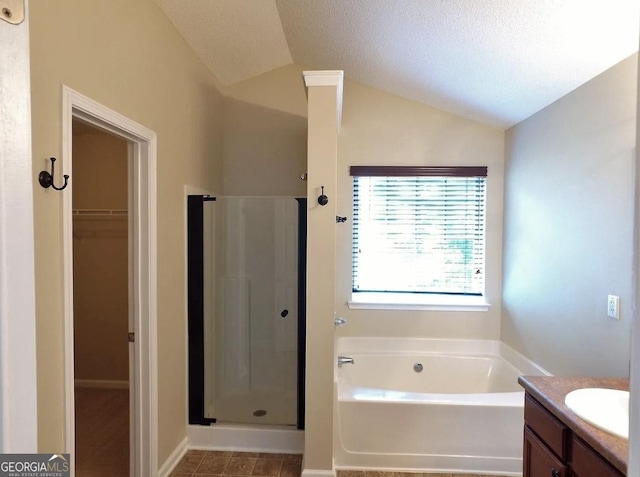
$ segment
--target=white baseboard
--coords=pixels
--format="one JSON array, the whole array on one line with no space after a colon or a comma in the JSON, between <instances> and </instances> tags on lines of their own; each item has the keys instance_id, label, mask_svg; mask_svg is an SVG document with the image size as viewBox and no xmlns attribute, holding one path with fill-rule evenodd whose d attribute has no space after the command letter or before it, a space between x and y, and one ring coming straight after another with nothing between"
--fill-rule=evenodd
<instances>
[{"instance_id":1,"label":"white baseboard","mask_svg":"<svg viewBox=\"0 0 640 477\"><path fill-rule=\"evenodd\" d=\"M74 383L75 387L88 388L94 388L117 389L129 389L129 381L109 380L95 380L75 379Z\"/></svg>"},{"instance_id":2,"label":"white baseboard","mask_svg":"<svg viewBox=\"0 0 640 477\"><path fill-rule=\"evenodd\" d=\"M189 442L189 448L194 449L241 451L248 452L283 453L302 453L304 448L304 431L288 428L284 429L262 428L251 426L217 424L210 426L189 425L187 431Z\"/></svg>"},{"instance_id":3,"label":"white baseboard","mask_svg":"<svg viewBox=\"0 0 640 477\"><path fill-rule=\"evenodd\" d=\"M334 470L327 470L307 469L303 469L301 476L304 477L334 477L337 475L336 474Z\"/></svg>"},{"instance_id":4,"label":"white baseboard","mask_svg":"<svg viewBox=\"0 0 640 477\"><path fill-rule=\"evenodd\" d=\"M158 477L168 477L186 453L188 449L188 439L186 436L178 445L166 460L163 464L158 471Z\"/></svg>"}]
</instances>

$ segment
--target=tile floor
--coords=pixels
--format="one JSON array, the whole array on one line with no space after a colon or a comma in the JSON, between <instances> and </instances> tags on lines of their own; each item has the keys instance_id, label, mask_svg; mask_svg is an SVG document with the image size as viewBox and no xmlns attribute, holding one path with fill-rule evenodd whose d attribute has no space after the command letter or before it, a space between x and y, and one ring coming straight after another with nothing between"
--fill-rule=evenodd
<instances>
[{"instance_id":1,"label":"tile floor","mask_svg":"<svg viewBox=\"0 0 640 477\"><path fill-rule=\"evenodd\" d=\"M296 454L276 454L218 451L209 451L189 450L169 476L174 477L205 477L238 476L281 477L301 477L302 455Z\"/></svg>"},{"instance_id":2,"label":"tile floor","mask_svg":"<svg viewBox=\"0 0 640 477\"><path fill-rule=\"evenodd\" d=\"M221 477L236 476L269 477L301 477L302 455L296 454L273 454L221 451L189 450L169 476L174 477ZM473 474L427 473L383 472L375 471L353 471L337 470L337 477L498 477L487 475L480 476Z\"/></svg>"}]
</instances>

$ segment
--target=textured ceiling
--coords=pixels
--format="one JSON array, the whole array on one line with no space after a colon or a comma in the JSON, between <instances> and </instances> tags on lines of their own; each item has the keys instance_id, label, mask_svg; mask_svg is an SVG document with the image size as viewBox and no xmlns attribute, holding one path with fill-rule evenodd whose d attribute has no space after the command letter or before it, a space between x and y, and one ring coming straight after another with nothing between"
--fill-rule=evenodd
<instances>
[{"instance_id":1,"label":"textured ceiling","mask_svg":"<svg viewBox=\"0 0 640 477\"><path fill-rule=\"evenodd\" d=\"M227 86L293 62L291 57L274 0L155 0L196 53L211 70L221 84Z\"/></svg>"},{"instance_id":2,"label":"textured ceiling","mask_svg":"<svg viewBox=\"0 0 640 477\"><path fill-rule=\"evenodd\" d=\"M157 0L160 6L222 84L230 85L292 62L314 69L343 69L346 78L451 112L497 126L508 127L526 118L635 52L639 43L640 0L258 0Z\"/></svg>"}]
</instances>

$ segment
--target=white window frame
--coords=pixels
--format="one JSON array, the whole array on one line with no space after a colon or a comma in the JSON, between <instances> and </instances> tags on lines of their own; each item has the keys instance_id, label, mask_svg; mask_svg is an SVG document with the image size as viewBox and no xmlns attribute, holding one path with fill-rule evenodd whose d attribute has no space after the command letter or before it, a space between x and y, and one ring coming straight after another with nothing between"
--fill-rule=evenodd
<instances>
[{"instance_id":1,"label":"white window frame","mask_svg":"<svg viewBox=\"0 0 640 477\"><path fill-rule=\"evenodd\" d=\"M487 311L490 307L483 290L482 295L476 295L425 293L405 293L352 291L351 298L348 302L349 309L415 310L464 311ZM469 177L487 175L487 167L473 167L456 166L452 167L414 166L403 167L371 166L351 166L351 176L405 176L409 177L422 176L448 176Z\"/></svg>"}]
</instances>

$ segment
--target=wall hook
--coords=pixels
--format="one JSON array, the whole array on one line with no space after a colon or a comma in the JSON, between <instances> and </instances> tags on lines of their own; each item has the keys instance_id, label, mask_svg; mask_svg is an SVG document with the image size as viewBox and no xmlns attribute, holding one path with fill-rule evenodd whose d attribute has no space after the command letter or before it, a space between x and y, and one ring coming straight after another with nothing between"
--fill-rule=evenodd
<instances>
[{"instance_id":1,"label":"wall hook","mask_svg":"<svg viewBox=\"0 0 640 477\"><path fill-rule=\"evenodd\" d=\"M329 201L327 196L324 193L324 186L321 186L321 195L319 196L317 200L320 205L322 206L326 206L328 202Z\"/></svg>"},{"instance_id":2,"label":"wall hook","mask_svg":"<svg viewBox=\"0 0 640 477\"><path fill-rule=\"evenodd\" d=\"M38 179L40 184L43 188L47 188L51 187L56 190L60 191L66 188L68 184L69 175L63 175L64 180L64 184L60 187L56 187L53 183L54 165L56 158L52 157L50 158L51 164L51 173L45 170L40 172Z\"/></svg>"}]
</instances>

